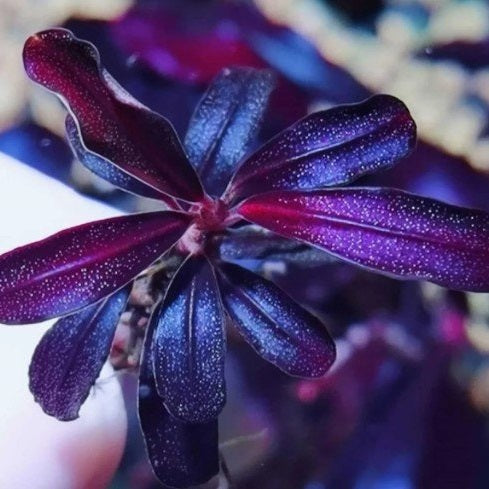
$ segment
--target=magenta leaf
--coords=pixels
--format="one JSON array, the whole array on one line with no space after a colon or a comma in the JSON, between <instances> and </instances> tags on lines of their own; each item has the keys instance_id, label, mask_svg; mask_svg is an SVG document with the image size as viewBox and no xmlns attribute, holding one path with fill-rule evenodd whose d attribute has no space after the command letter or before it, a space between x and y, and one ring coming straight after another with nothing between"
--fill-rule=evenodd
<instances>
[{"instance_id":1,"label":"magenta leaf","mask_svg":"<svg viewBox=\"0 0 489 489\"><path fill-rule=\"evenodd\" d=\"M77 125L72 117L68 115L65 121L66 136L73 152L79 161L88 169L101 178L126 191L138 195L149 198L162 200L171 199L171 198L157 191L119 168L106 159L88 150L84 145ZM170 205L174 206L173 201Z\"/></svg>"},{"instance_id":2,"label":"magenta leaf","mask_svg":"<svg viewBox=\"0 0 489 489\"><path fill-rule=\"evenodd\" d=\"M127 286L111 296L72 315L67 316L57 321L53 327L47 331L36 348L29 367L30 389L45 413L64 421L72 420L78 418L80 409L92 389L108 356L118 320L125 307L131 286Z\"/></svg>"},{"instance_id":3,"label":"magenta leaf","mask_svg":"<svg viewBox=\"0 0 489 489\"><path fill-rule=\"evenodd\" d=\"M203 197L203 191L198 177L188 161L172 126L165 118L153 112L130 96L101 66L98 52L90 43L77 39L71 32L63 29L53 29L38 33L27 40L24 49L24 61L26 72L31 79L59 95L76 121L85 147L90 151L112 162L121 169L161 192L188 201L200 201Z\"/></svg>"},{"instance_id":4,"label":"magenta leaf","mask_svg":"<svg viewBox=\"0 0 489 489\"><path fill-rule=\"evenodd\" d=\"M166 407L173 416L187 422L202 423L217 418L225 403L225 385L224 372L225 350L224 317L213 269L207 259L202 256L189 257L177 272L168 289L158 316L156 330L154 336L154 368L158 392L165 401Z\"/></svg>"},{"instance_id":5,"label":"magenta leaf","mask_svg":"<svg viewBox=\"0 0 489 489\"><path fill-rule=\"evenodd\" d=\"M290 375L305 377L319 377L326 373L335 359L335 346L326 328L319 320L297 304L284 292L271 282L236 265L220 263L218 278L223 302L230 317L239 331L261 356Z\"/></svg>"},{"instance_id":6,"label":"magenta leaf","mask_svg":"<svg viewBox=\"0 0 489 489\"><path fill-rule=\"evenodd\" d=\"M313 189L350 182L365 174L393 166L399 158L406 156L415 146L416 128L408 110L402 102L394 97L386 95L377 95L361 103L341 106L309 115L282 132L246 160L239 168L226 192L226 201L236 202L252 195L274 190L300 190Z\"/></svg>"},{"instance_id":7,"label":"magenta leaf","mask_svg":"<svg viewBox=\"0 0 489 489\"><path fill-rule=\"evenodd\" d=\"M391 276L410 279L425 279L449 288L476 291L489 291L489 214L483 211L461 208L393 189L371 188L346 188L307 192L274 192L253 197L241 204L237 212L248 220L284 236L312 244L348 261Z\"/></svg>"},{"instance_id":8,"label":"magenta leaf","mask_svg":"<svg viewBox=\"0 0 489 489\"><path fill-rule=\"evenodd\" d=\"M183 234L189 223L189 217L179 212L167 211L157 211L102 220L67 229L45 239L13 250L0 257L0 322L7 324L31 323L70 313L98 301L126 284L171 247Z\"/></svg>"},{"instance_id":9,"label":"magenta leaf","mask_svg":"<svg viewBox=\"0 0 489 489\"><path fill-rule=\"evenodd\" d=\"M145 339L139 378L138 412L141 428L143 432L146 449L155 474L162 483L172 487L184 488L204 483L217 473L219 469L218 450L218 425L216 420L200 424L187 424L171 416L165 407L163 399L158 395L153 370L153 351L151 347L158 317L155 312L152 317Z\"/></svg>"},{"instance_id":10,"label":"magenta leaf","mask_svg":"<svg viewBox=\"0 0 489 489\"><path fill-rule=\"evenodd\" d=\"M207 191L215 196L221 195L240 161L256 134L267 106L267 102L273 86L273 77L269 71L244 68L223 69L213 82L202 99L191 120L185 139L185 146L189 159L197 170Z\"/></svg>"}]
</instances>

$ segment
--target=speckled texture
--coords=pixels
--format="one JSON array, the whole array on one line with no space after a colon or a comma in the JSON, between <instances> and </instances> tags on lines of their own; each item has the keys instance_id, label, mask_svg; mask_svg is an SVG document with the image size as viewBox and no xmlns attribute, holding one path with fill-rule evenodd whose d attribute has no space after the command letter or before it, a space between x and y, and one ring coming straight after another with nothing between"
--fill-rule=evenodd
<instances>
[{"instance_id":1,"label":"speckled texture","mask_svg":"<svg viewBox=\"0 0 489 489\"><path fill-rule=\"evenodd\" d=\"M154 338L154 366L157 386L160 396L165 399L166 407L172 415L187 422L202 423L216 418L224 406L226 397L225 392L224 366L225 354L224 317L213 269L204 256L188 258L176 274L166 294L160 313L157 327Z\"/></svg>"},{"instance_id":2,"label":"speckled texture","mask_svg":"<svg viewBox=\"0 0 489 489\"><path fill-rule=\"evenodd\" d=\"M169 195L190 201L202 200L203 191L198 177L188 161L176 134L170 123L164 118L145 107L124 91L100 65L99 55L94 46L73 36L71 32L63 29L54 29L39 33L29 38L24 47L24 63L26 71L31 79L59 95L77 122L85 145L89 150L111 161L116 165L151 186Z\"/></svg>"},{"instance_id":3,"label":"speckled texture","mask_svg":"<svg viewBox=\"0 0 489 489\"><path fill-rule=\"evenodd\" d=\"M481 211L462 208L392 189L360 188L346 188L309 192L275 192L253 197L241 205L239 212L245 218L280 234L318 246L344 259L380 272L398 277L412 279L425 279L450 288L477 291L489 291L489 214Z\"/></svg>"},{"instance_id":4,"label":"speckled texture","mask_svg":"<svg viewBox=\"0 0 489 489\"><path fill-rule=\"evenodd\" d=\"M113 219L74 228L0 257L0 320L9 323L26 323L73 312L119 290L180 238L177 261L190 252L197 254L186 262L150 320L140 369L139 415L150 460L157 476L166 484L183 488L205 482L219 471L217 419L225 400L224 369L225 338L220 300L239 331L260 355L291 375L317 378L327 372L336 357L333 341L320 321L294 302L274 284L225 260L278 257L312 263L310 245L336 256L396 277L426 278L443 285L470 290L489 290L489 214L464 210L397 191L381 189L317 190L321 187L349 182L367 173L389 167L414 147L416 128L405 106L396 98L380 94L363 103L312 114L289 128L252 155L238 170L222 202L208 199L170 124L132 98L101 68L95 48L64 30L48 30L28 39L23 56L29 77L58 94L69 108L68 132L74 149L86 166L123 189L149 196L170 195L199 205L183 206L186 212L158 212ZM193 116L186 144L191 162L199 169L211 195L219 194L256 131L271 87L268 74L246 70L233 70L220 75ZM87 366L91 357L108 347L99 335L112 336L113 332L105 322L97 333L89 318L99 310L95 306L60 321L39 347L32 372L32 389L53 414L68 419L75 416L82 398L90 390L100 357ZM240 224L240 216L284 237L280 238ZM68 388L77 395L62 407L58 393ZM213 270L202 254L210 258L217 271L218 290ZM58 364L67 367L67 377L54 370ZM78 386L71 383L77 375L82 376ZM45 362L48 376L41 379ZM71 366L81 364L79 375Z\"/></svg>"},{"instance_id":5,"label":"speckled texture","mask_svg":"<svg viewBox=\"0 0 489 489\"><path fill-rule=\"evenodd\" d=\"M131 286L127 286L106 299L79 312L61 319L44 335L34 352L29 369L30 389L35 399L47 414L64 421L72 420L78 417L80 408L88 396L99 375L104 363L108 356L118 320L125 307Z\"/></svg>"},{"instance_id":6,"label":"speckled texture","mask_svg":"<svg viewBox=\"0 0 489 489\"><path fill-rule=\"evenodd\" d=\"M0 322L6 324L31 323L66 314L95 302L123 286L166 251L178 240L188 226L189 218L184 214L171 211L161 211L106 219L86 224L65 230L45 239L19 248L0 256Z\"/></svg>"},{"instance_id":7,"label":"speckled texture","mask_svg":"<svg viewBox=\"0 0 489 489\"><path fill-rule=\"evenodd\" d=\"M154 376L152 348L154 331L157 325L159 309L153 315L145 339L139 378L138 413L147 452L154 472L161 482L173 487L184 488L204 483L219 471L218 447L218 424L216 420L201 424L188 424L176 419L170 415L166 409L162 398L158 395Z\"/></svg>"},{"instance_id":8,"label":"speckled texture","mask_svg":"<svg viewBox=\"0 0 489 489\"><path fill-rule=\"evenodd\" d=\"M145 197L156 199L164 199L165 196L136 178L123 171L106 159L90 151L85 148L81 139L78 126L72 117L68 115L65 122L66 136L73 152L79 161L87 168L101 178L126 191Z\"/></svg>"},{"instance_id":9,"label":"speckled texture","mask_svg":"<svg viewBox=\"0 0 489 489\"><path fill-rule=\"evenodd\" d=\"M223 69L210 86L193 115L185 139L185 146L189 159L197 170L207 191L212 195L219 196L224 190L238 164L256 135L262 120L273 85L273 77L269 71L243 68Z\"/></svg>"},{"instance_id":10,"label":"speckled texture","mask_svg":"<svg viewBox=\"0 0 489 489\"><path fill-rule=\"evenodd\" d=\"M234 177L225 197L226 201L235 202L252 195L272 190L313 189L349 182L365 174L393 166L399 158L405 156L414 148L416 136L416 128L408 110L402 102L394 97L386 95L377 95L362 103L342 106L309 115L281 133L248 158L240 167Z\"/></svg>"},{"instance_id":11,"label":"speckled texture","mask_svg":"<svg viewBox=\"0 0 489 489\"><path fill-rule=\"evenodd\" d=\"M271 282L236 265L222 263L218 275L222 299L228 313L239 331L261 356L289 374L304 377L318 377L325 374L335 359L335 349L333 341L324 325L315 317L297 304L284 292Z\"/></svg>"}]
</instances>

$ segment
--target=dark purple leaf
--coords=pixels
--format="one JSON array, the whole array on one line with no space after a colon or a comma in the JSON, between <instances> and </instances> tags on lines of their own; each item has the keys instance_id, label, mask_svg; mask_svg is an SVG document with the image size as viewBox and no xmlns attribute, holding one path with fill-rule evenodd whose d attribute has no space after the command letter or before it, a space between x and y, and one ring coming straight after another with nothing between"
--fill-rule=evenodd
<instances>
[{"instance_id":1,"label":"dark purple leaf","mask_svg":"<svg viewBox=\"0 0 489 489\"><path fill-rule=\"evenodd\" d=\"M347 183L365 174L393 166L399 158L407 155L414 147L416 135L416 127L405 105L394 97L386 95L377 95L362 103L342 106L309 115L281 133L265 145L243 163L233 178L225 197L227 201L234 202L256 194L273 190L316 189L327 186Z\"/></svg>"},{"instance_id":2,"label":"dark purple leaf","mask_svg":"<svg viewBox=\"0 0 489 489\"><path fill-rule=\"evenodd\" d=\"M157 309L153 315L145 339L139 378L138 413L148 455L155 474L162 483L174 487L183 488L204 483L216 474L219 470L218 447L218 427L217 420L202 424L188 424L174 418L167 412L162 398L158 396L153 370L152 343L154 331L159 313Z\"/></svg>"},{"instance_id":3,"label":"dark purple leaf","mask_svg":"<svg viewBox=\"0 0 489 489\"><path fill-rule=\"evenodd\" d=\"M213 240L214 246L220 259L226 261L231 262L260 261L267 261L274 262L281 261L291 264L306 267L329 263L335 259L330 255L316 248L278 235L256 226L244 226L237 229L233 229L221 235L217 235Z\"/></svg>"},{"instance_id":4,"label":"dark purple leaf","mask_svg":"<svg viewBox=\"0 0 489 489\"><path fill-rule=\"evenodd\" d=\"M173 416L187 422L202 423L217 418L225 403L225 387L224 370L225 350L224 317L213 269L207 259L202 256L189 257L176 274L165 296L154 335L154 367L158 392L165 401L166 407Z\"/></svg>"},{"instance_id":5,"label":"dark purple leaf","mask_svg":"<svg viewBox=\"0 0 489 489\"><path fill-rule=\"evenodd\" d=\"M9 129L5 129L0 132L0 152L4 153L55 179L65 183L70 180L70 166L72 159L71 151L67 148L64 140L46 129L31 123L26 122L21 124L17 124L13 127Z\"/></svg>"},{"instance_id":6,"label":"dark purple leaf","mask_svg":"<svg viewBox=\"0 0 489 489\"><path fill-rule=\"evenodd\" d=\"M433 60L441 60L460 63L463 66L471 70L477 70L485 68L489 65L489 37L484 38L476 41L468 40L460 40L454 41L444 44L440 44L428 47L419 56L426 57Z\"/></svg>"},{"instance_id":7,"label":"dark purple leaf","mask_svg":"<svg viewBox=\"0 0 489 489\"><path fill-rule=\"evenodd\" d=\"M149 4L139 3L111 25L113 37L124 52L135 57L142 63L163 77L174 79L184 83L197 84L209 83L222 68L234 66L245 66L261 68L265 65L247 44L240 31L239 27L225 12L227 5L193 2L187 6L178 1L174 8L166 2L153 2ZM235 9L233 4L229 9Z\"/></svg>"},{"instance_id":8,"label":"dark purple leaf","mask_svg":"<svg viewBox=\"0 0 489 489\"><path fill-rule=\"evenodd\" d=\"M270 72L244 68L235 68L222 70L204 96L192 117L185 139L185 146L189 159L198 172L207 191L213 195L218 196L223 192L237 166L256 134L263 117L273 85L273 78Z\"/></svg>"},{"instance_id":9,"label":"dark purple leaf","mask_svg":"<svg viewBox=\"0 0 489 489\"><path fill-rule=\"evenodd\" d=\"M170 211L159 211L112 218L85 224L62 231L45 239L13 250L0 257L0 322L7 324L33 323L72 312L95 302L123 286L170 248L183 234L189 223L189 218L181 213Z\"/></svg>"},{"instance_id":10,"label":"dark purple leaf","mask_svg":"<svg viewBox=\"0 0 489 489\"><path fill-rule=\"evenodd\" d=\"M456 205L466 207L474 207L489 211L489 173L481 171L476 171L472 168L467 160L462 157L450 154L437 147L422 140L418 140L415 150L402 163L385 172L369 176L369 185L384 187L401 188L413 193L440 200Z\"/></svg>"},{"instance_id":11,"label":"dark purple leaf","mask_svg":"<svg viewBox=\"0 0 489 489\"><path fill-rule=\"evenodd\" d=\"M304 377L318 377L325 374L335 359L335 349L333 341L324 325L315 317L301 307L279 288L271 282L236 265L220 263L218 279L224 305L235 325L243 336L261 356L289 374Z\"/></svg>"},{"instance_id":12,"label":"dark purple leaf","mask_svg":"<svg viewBox=\"0 0 489 489\"><path fill-rule=\"evenodd\" d=\"M177 206L176 202L171 198L157 191L119 168L106 159L88 150L84 145L79 132L77 124L69 114L65 121L66 135L73 152L79 161L87 168L101 178L126 191L148 198L163 200L173 208Z\"/></svg>"},{"instance_id":13,"label":"dark purple leaf","mask_svg":"<svg viewBox=\"0 0 489 489\"><path fill-rule=\"evenodd\" d=\"M60 420L67 421L78 418L80 409L97 379L108 356L118 320L125 308L130 289L129 285L106 299L69 316L60 319L43 337L34 352L29 369L30 389L35 399L46 413Z\"/></svg>"},{"instance_id":14,"label":"dark purple leaf","mask_svg":"<svg viewBox=\"0 0 489 489\"><path fill-rule=\"evenodd\" d=\"M274 192L250 198L239 207L238 212L248 220L289 238L294 238L316 246L346 260L391 276L412 279L424 279L455 289L478 291L489 291L489 214L483 211L461 208L393 189L371 188L346 188L309 192Z\"/></svg>"},{"instance_id":15,"label":"dark purple leaf","mask_svg":"<svg viewBox=\"0 0 489 489\"><path fill-rule=\"evenodd\" d=\"M198 177L188 161L175 132L169 122L134 99L101 67L98 52L92 44L75 38L71 32L63 29L54 29L38 33L27 40L24 49L24 62L26 71L30 78L59 95L77 122L84 145L87 149L112 162L123 170L161 192L188 201L200 201L203 197L203 191Z\"/></svg>"}]
</instances>

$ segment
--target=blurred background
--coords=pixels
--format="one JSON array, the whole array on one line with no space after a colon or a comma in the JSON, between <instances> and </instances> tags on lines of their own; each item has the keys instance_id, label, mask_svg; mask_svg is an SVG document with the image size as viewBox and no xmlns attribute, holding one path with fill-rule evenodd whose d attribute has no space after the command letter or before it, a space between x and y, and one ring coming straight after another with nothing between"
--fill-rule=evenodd
<instances>
[{"instance_id":1,"label":"blurred background","mask_svg":"<svg viewBox=\"0 0 489 489\"><path fill-rule=\"evenodd\" d=\"M419 139L416 151L392 170L363 179L363 184L393 186L457 204L489 210L489 3L481 0L39 0L0 0L0 150L39 172L124 211L144 210L147 205L99 180L74 159L64 138L64 110L56 98L29 82L22 69L21 51L25 39L32 33L53 26L63 26L96 45L106 68L131 94L172 121L179 134L183 134L196 103L215 74L225 66L240 65L272 68L279 76L260 138L261 142L308 113L330 106L360 101L375 93L391 93L405 101L418 125ZM246 264L266 274L327 323L338 344L338 359L331 373L317 382L290 378L256 356L238 337L230 337L227 371L229 402L221 418L221 445L234 489L487 489L489 485L489 295L447 291L431 284L394 281L341 263L318 261L306 267L273 258ZM158 487L147 462L135 412L135 373L122 368L118 373L124 389L129 427L126 450L110 489L152 489ZM2 209L9 205L0 194ZM0 178L8 177L0 167Z\"/></svg>"}]
</instances>

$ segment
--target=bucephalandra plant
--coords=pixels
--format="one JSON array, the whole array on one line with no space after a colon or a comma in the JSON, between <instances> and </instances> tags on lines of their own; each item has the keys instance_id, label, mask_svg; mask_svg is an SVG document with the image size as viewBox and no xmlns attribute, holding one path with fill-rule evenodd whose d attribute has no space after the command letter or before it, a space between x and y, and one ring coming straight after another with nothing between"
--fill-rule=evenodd
<instances>
[{"instance_id":1,"label":"bucephalandra plant","mask_svg":"<svg viewBox=\"0 0 489 489\"><path fill-rule=\"evenodd\" d=\"M74 152L86 167L120 188L161 202L161 210L113 218L80 225L0 256L0 323L25 324L61 317L43 337L34 354L29 372L31 392L46 413L64 421L76 418L109 353L118 319L124 311L134 279L171 256L181 263L155 306L147 327L140 367L139 414L149 456L156 475L168 486L183 487L205 482L219 470L217 418L225 403L225 323L227 317L260 355L293 376L322 377L336 358L334 344L324 325L271 282L231 262L236 255L257 254L268 245L297 260L293 247L282 246L289 238L369 269L398 278L422 279L455 289L489 292L489 213L457 207L392 188L340 187L372 171L389 168L415 147L416 127L405 105L393 96L376 95L362 103L338 107L309 115L276 136L248 157L246 152L261 123L274 80L268 72L242 68L226 69L215 79L195 111L182 145L169 122L131 97L102 67L95 47L62 29L51 29L28 38L24 51L25 68L30 78L58 95L67 107L66 134Z\"/></svg>"}]
</instances>

